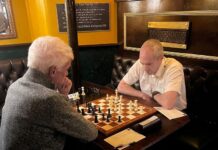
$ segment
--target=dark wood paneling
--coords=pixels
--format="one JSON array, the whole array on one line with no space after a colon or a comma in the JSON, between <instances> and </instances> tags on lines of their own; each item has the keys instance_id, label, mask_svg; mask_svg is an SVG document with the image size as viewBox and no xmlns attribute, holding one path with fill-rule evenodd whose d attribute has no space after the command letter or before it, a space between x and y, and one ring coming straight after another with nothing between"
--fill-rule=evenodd
<instances>
[{"instance_id":1,"label":"dark wood paneling","mask_svg":"<svg viewBox=\"0 0 218 150\"><path fill-rule=\"evenodd\" d=\"M184 0L175 0L177 1L171 0L159 0L159 4L157 0L144 0L142 1L137 1L119 2L118 5L118 34L118 43L123 42L123 14L125 13L132 12L136 13L147 12L155 12L172 11L180 11L184 10Z\"/></svg>"},{"instance_id":2,"label":"dark wood paneling","mask_svg":"<svg viewBox=\"0 0 218 150\"><path fill-rule=\"evenodd\" d=\"M184 10L218 10L218 1L216 0L184 0L184 4L185 4L184 6Z\"/></svg>"},{"instance_id":3,"label":"dark wood paneling","mask_svg":"<svg viewBox=\"0 0 218 150\"><path fill-rule=\"evenodd\" d=\"M138 15L138 19L129 17L127 20L127 27L128 31L127 34L128 40L127 45L131 44L130 45L134 47L141 47L141 45L147 37L146 25L142 24L146 19L150 21L155 20L160 20L158 21L167 20L171 20L175 21L178 20L182 20L186 21L189 20L191 24L189 40L188 41L188 49L186 50L165 48L165 50L170 51L176 52L196 54L214 56L218 56L217 44L218 42L218 16L210 16L210 17L201 15L203 16L181 16L159 17L144 18L139 16ZM118 2L118 41L120 44L120 48L119 53L121 56L138 58L138 52L135 52L123 50L123 19L124 13L138 13L147 12L152 13L159 12L176 11L211 10L218 10L218 0L175 0L177 1L169 0L142 0L140 1L122 1ZM214 68L218 69L218 63L214 61L201 60L189 58L175 57L179 60L185 65L199 65L214 69Z\"/></svg>"}]
</instances>

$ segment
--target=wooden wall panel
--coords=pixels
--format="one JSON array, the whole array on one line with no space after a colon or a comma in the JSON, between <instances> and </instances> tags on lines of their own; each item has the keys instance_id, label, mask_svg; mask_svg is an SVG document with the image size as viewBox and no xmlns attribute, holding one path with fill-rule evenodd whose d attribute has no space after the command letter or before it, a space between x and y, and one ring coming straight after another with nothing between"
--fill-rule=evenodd
<instances>
[{"instance_id":1,"label":"wooden wall panel","mask_svg":"<svg viewBox=\"0 0 218 150\"><path fill-rule=\"evenodd\" d=\"M178 21L190 21L190 35L188 43L188 49L184 50L172 48L165 48L166 51L183 53L188 54L211 56L213 57L211 60L205 60L197 58L186 58L175 56L171 56L180 60L183 64L192 65L201 65L206 66L210 68L214 68L218 69L218 61L214 61L214 57L214 55L217 59L218 55L217 45L218 41L218 15L207 16L205 15L184 15L180 16L176 15L169 16L153 16L149 17L137 16L136 18L132 17L128 17L126 23L126 27L128 31L125 36L129 38L128 39L127 46L140 47L143 42L148 38L145 22L150 21L163 21L167 20ZM150 0L132 1L118 0L118 40L120 47L119 54L123 56L138 58L138 52L130 52L123 49L124 45L124 13L159 13L174 12L201 11L205 12L213 10L218 12L218 1L204 0L176 0L178 1L170 0Z\"/></svg>"}]
</instances>

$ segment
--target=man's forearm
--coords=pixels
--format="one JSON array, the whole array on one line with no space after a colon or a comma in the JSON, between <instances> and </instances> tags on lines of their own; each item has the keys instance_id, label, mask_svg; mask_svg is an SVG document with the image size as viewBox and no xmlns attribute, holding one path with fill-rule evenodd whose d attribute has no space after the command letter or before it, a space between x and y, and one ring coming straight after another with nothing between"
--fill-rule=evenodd
<instances>
[{"instance_id":1,"label":"man's forearm","mask_svg":"<svg viewBox=\"0 0 218 150\"><path fill-rule=\"evenodd\" d=\"M141 98L144 99L149 100L150 98L148 95L140 91L135 89L129 85L127 84L123 81L121 81L120 84L119 83L117 90L118 88L118 92L128 95Z\"/></svg>"}]
</instances>

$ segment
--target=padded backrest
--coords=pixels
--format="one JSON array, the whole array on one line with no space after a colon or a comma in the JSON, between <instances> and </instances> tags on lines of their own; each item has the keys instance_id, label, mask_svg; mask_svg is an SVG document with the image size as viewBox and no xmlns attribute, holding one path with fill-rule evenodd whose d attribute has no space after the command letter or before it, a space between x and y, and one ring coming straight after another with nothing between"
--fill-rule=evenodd
<instances>
[{"instance_id":1,"label":"padded backrest","mask_svg":"<svg viewBox=\"0 0 218 150\"><path fill-rule=\"evenodd\" d=\"M1 110L3 106L5 99L8 88L12 83L22 76L26 72L27 68L27 63L26 59L14 59L12 60L1 60L0 63L0 117L1 115Z\"/></svg>"},{"instance_id":2,"label":"padded backrest","mask_svg":"<svg viewBox=\"0 0 218 150\"><path fill-rule=\"evenodd\" d=\"M110 86L111 88L116 89L120 81L123 77L128 71L132 65L136 62L136 60L127 58L123 58L118 56L115 56L114 65L112 71L111 81ZM139 83L135 83L133 86L134 88L139 89L140 89Z\"/></svg>"},{"instance_id":3,"label":"padded backrest","mask_svg":"<svg viewBox=\"0 0 218 150\"><path fill-rule=\"evenodd\" d=\"M195 119L201 119L201 120L211 124L217 124L218 122L218 70L209 70L205 68L197 66L193 66L195 67L184 67L184 71L186 87L187 98L188 104L187 108L187 112L190 116L190 118ZM135 63L136 60L128 58L124 58L117 56L115 56L114 64L111 81L110 86L111 88L115 89L119 83L120 81L127 72L131 66ZM134 86L139 89L139 83L136 83Z\"/></svg>"}]
</instances>

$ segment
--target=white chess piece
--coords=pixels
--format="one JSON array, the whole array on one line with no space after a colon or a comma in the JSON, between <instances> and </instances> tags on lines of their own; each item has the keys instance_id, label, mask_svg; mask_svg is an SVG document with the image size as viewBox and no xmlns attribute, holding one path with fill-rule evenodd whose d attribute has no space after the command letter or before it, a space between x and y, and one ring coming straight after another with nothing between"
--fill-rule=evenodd
<instances>
[{"instance_id":1,"label":"white chess piece","mask_svg":"<svg viewBox=\"0 0 218 150\"><path fill-rule=\"evenodd\" d=\"M140 106L139 108L141 113L142 111L143 113L143 106Z\"/></svg>"},{"instance_id":2,"label":"white chess piece","mask_svg":"<svg viewBox=\"0 0 218 150\"><path fill-rule=\"evenodd\" d=\"M116 88L115 93L115 98L117 101L118 97L118 90Z\"/></svg>"},{"instance_id":3,"label":"white chess piece","mask_svg":"<svg viewBox=\"0 0 218 150\"><path fill-rule=\"evenodd\" d=\"M123 103L122 102L123 95L120 95L119 102L119 103Z\"/></svg>"},{"instance_id":4,"label":"white chess piece","mask_svg":"<svg viewBox=\"0 0 218 150\"><path fill-rule=\"evenodd\" d=\"M134 107L135 111L138 111L138 100L134 100Z\"/></svg>"},{"instance_id":5,"label":"white chess piece","mask_svg":"<svg viewBox=\"0 0 218 150\"><path fill-rule=\"evenodd\" d=\"M81 93L82 96L86 95L84 89L83 85L81 88L82 92Z\"/></svg>"}]
</instances>

